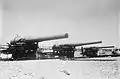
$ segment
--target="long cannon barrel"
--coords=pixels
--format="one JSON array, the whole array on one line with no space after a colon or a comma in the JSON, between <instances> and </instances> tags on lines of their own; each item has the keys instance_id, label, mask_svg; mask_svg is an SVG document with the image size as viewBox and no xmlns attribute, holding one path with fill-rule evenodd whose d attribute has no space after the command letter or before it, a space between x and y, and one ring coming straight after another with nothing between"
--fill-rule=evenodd
<instances>
[{"instance_id":1,"label":"long cannon barrel","mask_svg":"<svg viewBox=\"0 0 120 79\"><path fill-rule=\"evenodd\" d=\"M12 40L11 39L10 44L13 44L21 42L21 43L28 42L26 43L31 42L40 42L44 41L53 40L59 39L68 38L68 33L66 33L64 34L52 36L41 37L35 38L31 37L27 38L23 38L19 37L14 38L14 40Z\"/></svg>"},{"instance_id":2,"label":"long cannon barrel","mask_svg":"<svg viewBox=\"0 0 120 79\"><path fill-rule=\"evenodd\" d=\"M114 48L116 46L102 46L100 47L95 47L98 48Z\"/></svg>"},{"instance_id":3,"label":"long cannon barrel","mask_svg":"<svg viewBox=\"0 0 120 79\"><path fill-rule=\"evenodd\" d=\"M69 45L76 46L81 46L86 45L95 44L102 43L102 41L98 41L94 42L90 42L86 43L75 44L71 44Z\"/></svg>"},{"instance_id":4,"label":"long cannon barrel","mask_svg":"<svg viewBox=\"0 0 120 79\"><path fill-rule=\"evenodd\" d=\"M25 38L25 41L28 42L40 42L44 41L53 40L59 39L68 38L68 33L66 33L64 34L52 36L43 37L35 38Z\"/></svg>"},{"instance_id":5,"label":"long cannon barrel","mask_svg":"<svg viewBox=\"0 0 120 79\"><path fill-rule=\"evenodd\" d=\"M108 48L114 48L116 46L102 46L100 47L86 47L83 49L94 48L92 49L97 49Z\"/></svg>"}]
</instances>

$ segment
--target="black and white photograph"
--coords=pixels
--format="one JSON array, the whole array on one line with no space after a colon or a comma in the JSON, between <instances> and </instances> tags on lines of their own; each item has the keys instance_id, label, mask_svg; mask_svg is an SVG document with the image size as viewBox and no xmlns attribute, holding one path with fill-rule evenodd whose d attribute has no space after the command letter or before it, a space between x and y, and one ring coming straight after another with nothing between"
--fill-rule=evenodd
<instances>
[{"instance_id":1,"label":"black and white photograph","mask_svg":"<svg viewBox=\"0 0 120 79\"><path fill-rule=\"evenodd\" d=\"M120 0L0 0L0 79L119 79L120 77Z\"/></svg>"}]
</instances>

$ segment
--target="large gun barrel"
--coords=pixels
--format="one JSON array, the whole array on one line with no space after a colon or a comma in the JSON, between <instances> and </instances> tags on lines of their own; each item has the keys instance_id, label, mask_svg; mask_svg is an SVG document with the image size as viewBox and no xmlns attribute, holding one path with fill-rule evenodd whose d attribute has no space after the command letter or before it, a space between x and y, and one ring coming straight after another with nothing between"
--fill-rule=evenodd
<instances>
[{"instance_id":1,"label":"large gun barrel","mask_svg":"<svg viewBox=\"0 0 120 79\"><path fill-rule=\"evenodd\" d=\"M90 42L86 43L75 44L71 44L69 45L76 46L81 46L86 45L95 44L102 43L102 41L98 41L94 42Z\"/></svg>"},{"instance_id":2,"label":"large gun barrel","mask_svg":"<svg viewBox=\"0 0 120 79\"><path fill-rule=\"evenodd\" d=\"M116 46L102 46L100 47L95 47L98 48L114 48Z\"/></svg>"},{"instance_id":3,"label":"large gun barrel","mask_svg":"<svg viewBox=\"0 0 120 79\"><path fill-rule=\"evenodd\" d=\"M68 33L66 33L64 34L52 36L43 37L33 38L34 37L24 38L16 37L15 39L10 41L11 44L14 44L18 42L39 42L51 40L59 39L68 38Z\"/></svg>"},{"instance_id":4,"label":"large gun barrel","mask_svg":"<svg viewBox=\"0 0 120 79\"><path fill-rule=\"evenodd\" d=\"M44 41L53 40L59 39L68 38L68 33L65 33L67 34L53 36L42 37L36 38L27 38L25 39L27 43L28 42L40 42Z\"/></svg>"}]
</instances>

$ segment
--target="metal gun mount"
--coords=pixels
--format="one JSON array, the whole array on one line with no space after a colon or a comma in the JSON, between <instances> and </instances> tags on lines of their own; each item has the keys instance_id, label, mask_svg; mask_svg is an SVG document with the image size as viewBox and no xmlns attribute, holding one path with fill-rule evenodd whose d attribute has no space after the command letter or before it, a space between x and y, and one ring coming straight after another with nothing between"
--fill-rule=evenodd
<instances>
[{"instance_id":1,"label":"metal gun mount","mask_svg":"<svg viewBox=\"0 0 120 79\"><path fill-rule=\"evenodd\" d=\"M13 59L18 59L23 57L26 58L36 58L36 52L38 48L38 42L41 42L50 40L54 40L59 39L68 38L68 33L66 33L64 34L52 36L43 37L33 38L23 38L19 37L14 39L15 40L11 40L9 46L8 44L9 48L5 50L7 51L6 52L10 54L12 54Z\"/></svg>"},{"instance_id":2,"label":"metal gun mount","mask_svg":"<svg viewBox=\"0 0 120 79\"><path fill-rule=\"evenodd\" d=\"M52 47L53 51L54 56L55 55L59 55L60 57L67 56L69 58L73 58L74 56L75 47L77 46L81 46L86 45L95 44L102 43L102 41L98 41L94 42L91 42L85 43L71 44L65 44L59 45L55 45Z\"/></svg>"}]
</instances>

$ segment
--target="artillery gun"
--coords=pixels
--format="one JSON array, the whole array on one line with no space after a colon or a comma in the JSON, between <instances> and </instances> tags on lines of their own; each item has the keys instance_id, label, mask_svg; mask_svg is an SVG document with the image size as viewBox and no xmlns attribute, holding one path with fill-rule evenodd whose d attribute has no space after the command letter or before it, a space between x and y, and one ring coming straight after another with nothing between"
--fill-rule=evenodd
<instances>
[{"instance_id":1,"label":"artillery gun","mask_svg":"<svg viewBox=\"0 0 120 79\"><path fill-rule=\"evenodd\" d=\"M36 59L36 52L38 48L38 43L41 42L50 40L54 40L59 39L68 38L68 34L66 33L67 34L52 36L45 37L33 38L25 38L17 37L13 39L15 40L11 40L10 43L6 43L8 44L8 47L5 51L4 49L4 53L8 54L12 54L12 58L15 60L24 59Z\"/></svg>"},{"instance_id":2,"label":"artillery gun","mask_svg":"<svg viewBox=\"0 0 120 79\"><path fill-rule=\"evenodd\" d=\"M68 58L73 58L74 56L74 52L76 51L75 47L77 46L81 46L86 45L95 44L102 43L102 41L98 41L94 42L83 43L75 44L65 44L59 45L55 45L52 47L53 51L53 54L54 56L57 55L60 57L65 57L66 56Z\"/></svg>"},{"instance_id":3,"label":"artillery gun","mask_svg":"<svg viewBox=\"0 0 120 79\"><path fill-rule=\"evenodd\" d=\"M92 47L82 48L81 51L82 49L82 54L83 56L92 57L104 56L108 56L104 54L105 55L101 55L100 52L97 52L101 49L112 48L114 48L114 46L104 46L100 47Z\"/></svg>"},{"instance_id":4,"label":"artillery gun","mask_svg":"<svg viewBox=\"0 0 120 79\"><path fill-rule=\"evenodd\" d=\"M120 48L119 47L115 47L112 52L112 54L116 56L120 56Z\"/></svg>"}]
</instances>

